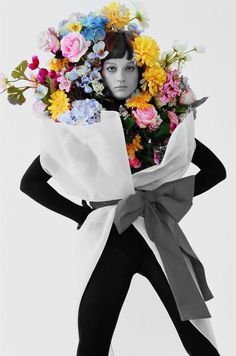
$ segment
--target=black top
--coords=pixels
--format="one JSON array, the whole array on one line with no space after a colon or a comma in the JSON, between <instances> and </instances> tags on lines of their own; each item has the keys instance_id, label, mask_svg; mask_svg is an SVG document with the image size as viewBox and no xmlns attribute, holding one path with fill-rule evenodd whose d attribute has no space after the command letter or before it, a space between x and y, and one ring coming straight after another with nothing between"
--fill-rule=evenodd
<instances>
[{"instance_id":1,"label":"black top","mask_svg":"<svg viewBox=\"0 0 236 356\"><path fill-rule=\"evenodd\" d=\"M47 174L42 167L40 161L40 155L38 155L31 164L24 174L20 183L20 190L45 207L69 218L80 224L82 224L88 215L93 209L87 206L81 206L64 197L53 188L47 182L51 177L51 175ZM195 176L195 182L194 197L208 190L226 178L226 169L222 163L210 149L197 139L195 137L196 147L191 162L200 168L200 170Z\"/></svg>"}]
</instances>

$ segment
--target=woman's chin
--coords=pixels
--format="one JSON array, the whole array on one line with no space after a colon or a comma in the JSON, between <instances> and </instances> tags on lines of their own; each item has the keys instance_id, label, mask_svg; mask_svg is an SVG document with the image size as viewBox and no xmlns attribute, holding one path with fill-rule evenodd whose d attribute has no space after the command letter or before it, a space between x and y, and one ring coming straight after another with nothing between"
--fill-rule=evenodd
<instances>
[{"instance_id":1,"label":"woman's chin","mask_svg":"<svg viewBox=\"0 0 236 356\"><path fill-rule=\"evenodd\" d=\"M123 100L127 98L129 96L126 94L122 93L118 94L120 93L116 93L112 95L114 96L114 98L119 100Z\"/></svg>"}]
</instances>

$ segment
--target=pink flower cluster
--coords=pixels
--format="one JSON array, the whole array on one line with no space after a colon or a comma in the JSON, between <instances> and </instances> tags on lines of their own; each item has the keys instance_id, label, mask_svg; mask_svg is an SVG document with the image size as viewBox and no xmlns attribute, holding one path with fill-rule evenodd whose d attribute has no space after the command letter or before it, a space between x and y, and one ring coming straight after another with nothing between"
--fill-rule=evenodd
<instances>
[{"instance_id":1,"label":"pink flower cluster","mask_svg":"<svg viewBox=\"0 0 236 356\"><path fill-rule=\"evenodd\" d=\"M175 96L179 96L181 92L180 87L179 88L180 82L179 73L177 69L173 70L168 70L167 75L167 79L166 81L160 89L160 95L159 100L161 104L162 105L163 105L172 101L177 97Z\"/></svg>"},{"instance_id":2,"label":"pink flower cluster","mask_svg":"<svg viewBox=\"0 0 236 356\"><path fill-rule=\"evenodd\" d=\"M51 70L49 71L45 68L40 68L39 65L39 61L38 56L32 56L32 63L30 63L29 62L28 67L32 70L38 69L38 73L37 73L36 77L35 77L40 84L45 84L46 82L46 76L47 76L53 80L55 88L61 87L60 88L61 90L66 89L66 91L69 91L68 84L68 82L60 72L56 72L55 70ZM67 69L70 70L70 68Z\"/></svg>"}]
</instances>

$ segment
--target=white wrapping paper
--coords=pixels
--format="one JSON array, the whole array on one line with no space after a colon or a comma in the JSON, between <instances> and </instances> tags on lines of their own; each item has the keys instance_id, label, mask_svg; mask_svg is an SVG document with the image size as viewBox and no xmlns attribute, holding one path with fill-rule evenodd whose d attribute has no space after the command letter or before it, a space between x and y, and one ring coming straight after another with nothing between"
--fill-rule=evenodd
<instances>
[{"instance_id":1,"label":"white wrapping paper","mask_svg":"<svg viewBox=\"0 0 236 356\"><path fill-rule=\"evenodd\" d=\"M161 163L132 174L130 170L122 124L118 112L103 110L101 117L101 122L86 126L79 126L53 122L51 119L42 118L41 135L41 153L40 158L43 169L50 174L61 185L65 192L89 201L101 201L125 198L128 194L133 194L136 189L153 190L165 182L181 178L187 170L191 162L196 145L194 138L194 118L192 112L188 113L181 123L176 127L169 140L164 157ZM110 205L95 210L90 213L78 232L77 246L75 248L75 258L77 262L77 268L81 271L78 286L79 301L104 248L114 219L116 205ZM211 323L210 318L190 320L195 327L218 349ZM132 223L149 245L167 277L158 251L155 244L149 239L145 228L143 216ZM195 282L199 289L191 264L187 256L184 256ZM115 354L111 342L109 356L120 356Z\"/></svg>"}]
</instances>

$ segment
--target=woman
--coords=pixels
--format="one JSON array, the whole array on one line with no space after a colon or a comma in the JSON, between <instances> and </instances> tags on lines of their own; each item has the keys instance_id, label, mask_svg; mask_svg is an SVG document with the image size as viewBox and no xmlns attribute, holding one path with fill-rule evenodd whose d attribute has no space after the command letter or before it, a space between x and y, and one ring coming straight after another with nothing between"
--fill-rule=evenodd
<instances>
[{"instance_id":1,"label":"woman","mask_svg":"<svg viewBox=\"0 0 236 356\"><path fill-rule=\"evenodd\" d=\"M78 321L79 335L79 343L76 356L108 356L111 340L119 315L130 285L133 275L138 272L149 280L165 307L177 331L184 348L189 355L219 355L218 351L210 341L188 320L184 321L180 319L178 309L167 279L153 252L145 241L132 224L120 235L113 224L105 247L84 291L79 307ZM141 71L132 61L132 49L129 35L126 31L113 33L105 38L106 48L110 53L104 60L102 71L106 95L102 103L107 110L118 110L120 104L124 103L127 97L132 94L137 87L141 76ZM83 207L76 204L57 193L47 182L52 177L42 169L38 155L25 173L21 181L20 189L25 193L42 205L77 222L79 228L93 209L83 201ZM226 171L222 163L208 147L195 138L196 147L191 161L201 169L195 176L194 196L201 194L214 186L226 178Z\"/></svg>"}]
</instances>

